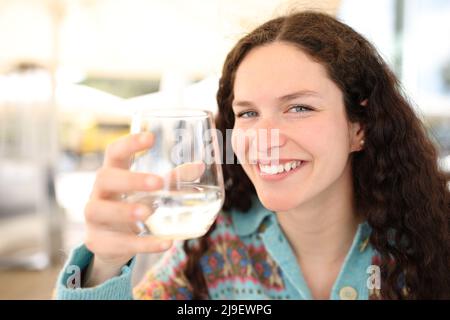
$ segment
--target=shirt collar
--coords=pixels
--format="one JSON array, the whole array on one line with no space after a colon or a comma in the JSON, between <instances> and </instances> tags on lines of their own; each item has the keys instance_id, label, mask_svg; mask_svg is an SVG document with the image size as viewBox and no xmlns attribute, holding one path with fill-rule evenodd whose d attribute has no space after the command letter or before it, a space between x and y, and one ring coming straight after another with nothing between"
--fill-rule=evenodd
<instances>
[{"instance_id":1,"label":"shirt collar","mask_svg":"<svg viewBox=\"0 0 450 320\"><path fill-rule=\"evenodd\" d=\"M274 212L267 209L262 205L258 197L256 195L252 197L252 206L249 211L245 212L241 211L235 209L231 210L231 216L233 224L235 230L237 235L242 236L247 236L256 232L266 217L274 216Z\"/></svg>"},{"instance_id":2,"label":"shirt collar","mask_svg":"<svg viewBox=\"0 0 450 320\"><path fill-rule=\"evenodd\" d=\"M231 216L234 228L238 236L247 236L257 231L263 222L266 217L274 218L275 214L274 212L267 209L263 206L258 197L255 194L252 198L252 205L249 211L245 212L235 209L231 210ZM357 235L356 233L356 238L361 241L360 251L364 251L364 250L368 243L369 237L371 233L371 229L366 220L359 225Z\"/></svg>"}]
</instances>

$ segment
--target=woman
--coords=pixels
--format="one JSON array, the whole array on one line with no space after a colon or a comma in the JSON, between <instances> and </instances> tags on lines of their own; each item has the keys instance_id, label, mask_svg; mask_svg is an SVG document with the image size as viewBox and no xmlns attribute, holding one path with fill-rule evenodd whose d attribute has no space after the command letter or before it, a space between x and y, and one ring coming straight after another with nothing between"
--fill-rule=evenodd
<instances>
[{"instance_id":1,"label":"woman","mask_svg":"<svg viewBox=\"0 0 450 320\"><path fill-rule=\"evenodd\" d=\"M183 242L176 242L134 290L134 298L149 299L194 298L381 299L441 299L450 297L449 219L450 215L449 177L439 170L436 151L410 105L402 95L398 81L371 44L349 27L324 14L303 12L271 20L241 39L226 57L217 98L219 108L217 127L225 134L226 129L233 128L232 145L240 164L223 165L227 185L225 205L215 224L204 238ZM131 298L130 272L134 261L132 257L139 252L154 252L166 249L170 244L151 238L139 238L129 230L129 224L147 214L131 206L115 201L117 193L139 189L154 190L162 185L157 177L146 178L125 170L129 155L152 144L151 137L129 137L112 145L106 155L105 166L99 172L91 199L86 208L87 234L86 245L75 250L69 262L84 270L81 290L68 289L68 273L61 273L57 294L61 298ZM279 139L261 147L262 136L250 137L244 133L250 131L265 132L277 130ZM242 149L237 147L238 141L244 141ZM256 145L257 153L249 152Z\"/></svg>"}]
</instances>

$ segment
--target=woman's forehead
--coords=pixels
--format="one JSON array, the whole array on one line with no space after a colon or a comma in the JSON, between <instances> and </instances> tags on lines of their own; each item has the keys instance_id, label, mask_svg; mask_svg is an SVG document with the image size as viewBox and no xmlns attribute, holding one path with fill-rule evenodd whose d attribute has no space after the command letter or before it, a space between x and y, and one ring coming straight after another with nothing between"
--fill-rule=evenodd
<instances>
[{"instance_id":1,"label":"woman's forehead","mask_svg":"<svg viewBox=\"0 0 450 320\"><path fill-rule=\"evenodd\" d=\"M293 45L279 42L278 42L252 49L243 60L237 69L234 84L234 93L235 99L246 99L263 94L279 97L300 91L308 91L317 93L317 95L325 95L330 90L330 86L335 85L328 76L325 67L312 59L306 54Z\"/></svg>"}]
</instances>

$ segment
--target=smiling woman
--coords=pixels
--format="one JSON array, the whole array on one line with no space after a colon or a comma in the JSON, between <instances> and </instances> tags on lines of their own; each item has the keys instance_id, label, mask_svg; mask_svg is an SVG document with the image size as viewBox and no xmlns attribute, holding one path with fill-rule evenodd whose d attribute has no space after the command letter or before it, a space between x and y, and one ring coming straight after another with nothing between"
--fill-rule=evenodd
<instances>
[{"instance_id":1,"label":"smiling woman","mask_svg":"<svg viewBox=\"0 0 450 320\"><path fill-rule=\"evenodd\" d=\"M79 265L83 275L82 283L93 288L74 290L67 283L67 274L62 272L58 284L58 298L219 299L433 299L450 298L449 249L450 194L447 186L450 178L439 169L436 150L400 89L398 81L371 44L348 26L327 15L314 12L303 12L281 17L267 22L240 40L226 57L217 97L219 109L216 125L224 138L232 128L232 135L225 147L234 149L234 162L222 164L226 183L225 203L213 227L201 238L175 242L131 294L130 273L135 261L129 258L133 253L164 251L164 243L130 236L119 244L100 242L100 224L94 222L114 211L123 228L130 222L131 208L122 207L113 198L103 199L100 186L112 183L123 188L134 179L128 172L103 170L97 175L98 187L86 210L87 222L92 234L86 245L76 248L66 266ZM151 143L150 138L138 145L136 137L127 137L112 147L106 157L120 157L124 161L128 156L124 150L136 152ZM102 250L115 259L101 259ZM125 256L118 253L130 247Z\"/></svg>"},{"instance_id":2,"label":"smiling woman","mask_svg":"<svg viewBox=\"0 0 450 320\"><path fill-rule=\"evenodd\" d=\"M387 299L406 298L447 298L450 291L449 231L450 199L447 187L449 177L437 167L437 151L425 134L425 130L401 92L398 81L371 44L349 27L325 15L306 12L271 20L242 39L229 54L225 63L218 93L219 113L218 126L221 130L232 127L244 130L259 128L280 130L278 145L268 145L270 149L276 148L282 158L302 162L300 170L284 171L242 162L242 166L224 166L225 177L231 182L226 195L225 209L234 208L245 210L252 206L252 193L256 193L258 198L265 207L275 212L282 229L291 245L302 273L313 297L327 298L339 274L345 271L342 262L348 251L358 224L365 221L372 229L368 244L375 250L373 261L380 265L383 276L380 289L375 296ZM244 159L252 144L259 141L249 139L247 149L236 157ZM291 94L299 91L313 93L306 95ZM264 170L272 179L265 179ZM289 99L278 99L285 95Z\"/></svg>"}]
</instances>

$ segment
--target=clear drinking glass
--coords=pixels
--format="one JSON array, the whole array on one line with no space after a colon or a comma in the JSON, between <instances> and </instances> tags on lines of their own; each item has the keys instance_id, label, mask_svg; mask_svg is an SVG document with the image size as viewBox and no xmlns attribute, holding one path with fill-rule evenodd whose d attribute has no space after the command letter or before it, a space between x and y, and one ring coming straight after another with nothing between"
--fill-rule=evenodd
<instances>
[{"instance_id":1,"label":"clear drinking glass","mask_svg":"<svg viewBox=\"0 0 450 320\"><path fill-rule=\"evenodd\" d=\"M154 142L152 147L136 154L132 161L130 170L134 172L152 173L161 176L164 182L163 188L153 192L137 192L126 195L125 201L144 204L149 207L152 213L146 221L139 222L138 225L144 233L148 233L161 238L174 239L188 239L200 237L206 233L214 221L224 202L224 186L221 165L219 143L211 112L202 110L168 108L170 109L152 109L138 112L133 116L131 124L131 133L152 132L154 136Z\"/></svg>"}]
</instances>

